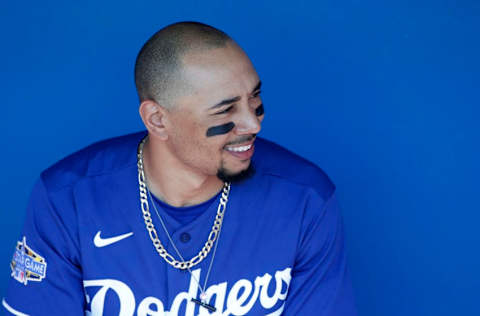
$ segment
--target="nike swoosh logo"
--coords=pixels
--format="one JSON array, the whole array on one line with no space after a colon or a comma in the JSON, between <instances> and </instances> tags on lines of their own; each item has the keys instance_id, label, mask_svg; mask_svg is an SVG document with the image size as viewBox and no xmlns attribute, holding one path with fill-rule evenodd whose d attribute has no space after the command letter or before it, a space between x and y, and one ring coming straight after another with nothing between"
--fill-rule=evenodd
<instances>
[{"instance_id":1,"label":"nike swoosh logo","mask_svg":"<svg viewBox=\"0 0 480 316\"><path fill-rule=\"evenodd\" d=\"M113 237L107 238L103 238L99 235L101 235L101 231L98 231L93 240L95 246L99 248L107 246L122 240L129 237L133 235L133 232L128 233Z\"/></svg>"}]
</instances>

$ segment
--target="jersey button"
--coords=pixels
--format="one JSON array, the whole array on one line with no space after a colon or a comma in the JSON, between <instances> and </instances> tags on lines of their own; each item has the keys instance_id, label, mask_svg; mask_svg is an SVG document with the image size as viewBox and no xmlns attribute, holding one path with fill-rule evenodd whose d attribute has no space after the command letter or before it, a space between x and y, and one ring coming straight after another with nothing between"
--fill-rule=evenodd
<instances>
[{"instance_id":1,"label":"jersey button","mask_svg":"<svg viewBox=\"0 0 480 316\"><path fill-rule=\"evenodd\" d=\"M180 241L183 241L181 242L186 243L190 241L191 239L191 235L185 232L181 234L180 237Z\"/></svg>"}]
</instances>

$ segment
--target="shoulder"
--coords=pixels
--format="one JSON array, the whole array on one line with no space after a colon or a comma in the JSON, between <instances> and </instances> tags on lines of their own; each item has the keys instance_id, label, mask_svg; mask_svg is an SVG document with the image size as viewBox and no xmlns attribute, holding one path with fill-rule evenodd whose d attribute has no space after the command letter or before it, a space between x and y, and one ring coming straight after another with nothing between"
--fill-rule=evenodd
<instances>
[{"instance_id":1,"label":"shoulder","mask_svg":"<svg viewBox=\"0 0 480 316\"><path fill-rule=\"evenodd\" d=\"M83 178L88 177L115 172L136 163L136 148L141 139L146 135L146 131L142 131L113 138L106 139L92 144L62 159L45 170L41 174L41 178L48 191L54 192L73 185Z\"/></svg>"},{"instance_id":2,"label":"shoulder","mask_svg":"<svg viewBox=\"0 0 480 316\"><path fill-rule=\"evenodd\" d=\"M335 190L335 185L326 173L319 167L306 159L271 141L258 137L255 143L255 152L253 160L257 172L265 176L270 176L279 178L294 185L299 186L307 187L314 190L323 200L327 200L331 197Z\"/></svg>"}]
</instances>

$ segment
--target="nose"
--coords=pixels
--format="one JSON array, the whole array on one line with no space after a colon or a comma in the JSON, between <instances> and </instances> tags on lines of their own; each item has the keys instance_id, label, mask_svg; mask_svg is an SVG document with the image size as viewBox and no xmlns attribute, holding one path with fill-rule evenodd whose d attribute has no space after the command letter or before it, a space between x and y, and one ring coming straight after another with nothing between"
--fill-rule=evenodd
<instances>
[{"instance_id":1,"label":"nose","mask_svg":"<svg viewBox=\"0 0 480 316\"><path fill-rule=\"evenodd\" d=\"M239 135L252 134L258 134L261 129L261 119L256 115L254 110L247 106L248 107L243 107L243 109L239 114L235 127L235 133Z\"/></svg>"}]
</instances>

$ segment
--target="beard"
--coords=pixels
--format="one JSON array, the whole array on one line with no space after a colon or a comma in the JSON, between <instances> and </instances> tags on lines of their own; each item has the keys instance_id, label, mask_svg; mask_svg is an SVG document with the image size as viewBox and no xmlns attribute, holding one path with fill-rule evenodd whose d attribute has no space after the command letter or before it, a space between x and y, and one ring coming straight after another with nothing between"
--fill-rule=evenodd
<instances>
[{"instance_id":1,"label":"beard","mask_svg":"<svg viewBox=\"0 0 480 316\"><path fill-rule=\"evenodd\" d=\"M217 173L217 177L224 182L237 183L252 177L255 173L255 168L254 168L252 163L250 163L247 169L245 169L237 173L232 173L227 170L223 166L218 169Z\"/></svg>"}]
</instances>

